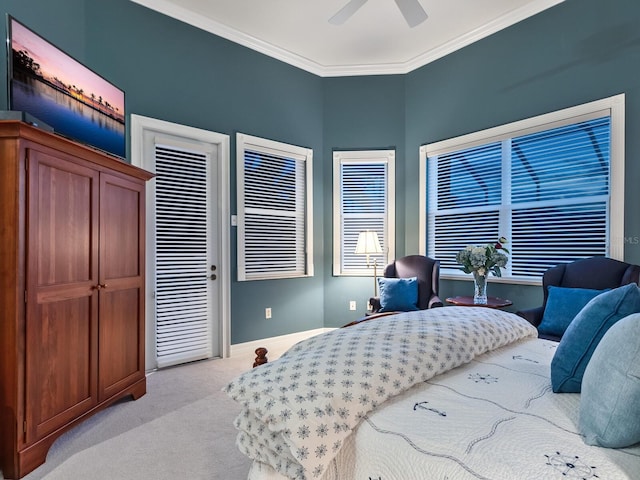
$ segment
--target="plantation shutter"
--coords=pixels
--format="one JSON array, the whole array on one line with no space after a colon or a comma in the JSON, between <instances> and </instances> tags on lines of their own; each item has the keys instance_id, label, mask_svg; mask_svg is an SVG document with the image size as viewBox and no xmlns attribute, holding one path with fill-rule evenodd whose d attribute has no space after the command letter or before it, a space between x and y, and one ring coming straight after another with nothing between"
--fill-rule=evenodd
<instances>
[{"instance_id":1,"label":"plantation shutter","mask_svg":"<svg viewBox=\"0 0 640 480\"><path fill-rule=\"evenodd\" d=\"M238 259L239 263L239 280L254 280L299 277L311 274L307 254L310 230L308 212L311 208L308 204L309 192L308 172L310 171L310 151L304 149L301 155L300 147L292 147L290 151L281 150L255 145L244 145L241 151L239 174L239 213L238 217L239 237Z\"/></svg>"},{"instance_id":2,"label":"plantation shutter","mask_svg":"<svg viewBox=\"0 0 640 480\"><path fill-rule=\"evenodd\" d=\"M512 274L520 276L541 275L550 267L590 256L607 254L610 161L610 120L608 116L550 130L514 138L511 147L512 153L511 196L513 207L511 232L513 255L511 263Z\"/></svg>"},{"instance_id":3,"label":"plantation shutter","mask_svg":"<svg viewBox=\"0 0 640 480\"><path fill-rule=\"evenodd\" d=\"M212 357L212 337L210 317L207 245L208 234L207 209L209 195L207 183L208 154L172 146L156 144L155 152L156 172L156 270L157 363L159 367Z\"/></svg>"},{"instance_id":4,"label":"plantation shutter","mask_svg":"<svg viewBox=\"0 0 640 480\"><path fill-rule=\"evenodd\" d=\"M333 151L333 275L373 276L371 265L375 262L383 268L395 255L395 150L352 150L352 151ZM369 255L369 267L366 254L354 254L360 232L369 230L376 232L383 253Z\"/></svg>"},{"instance_id":5,"label":"plantation shutter","mask_svg":"<svg viewBox=\"0 0 640 480\"><path fill-rule=\"evenodd\" d=\"M441 269L454 269L459 267L455 261L456 253L470 244L483 244L498 239L500 220L502 174L502 147L499 141L490 144L446 154L428 159L429 170L433 176L428 190L431 196L430 205L437 205L437 209L430 216L429 256L440 260Z\"/></svg>"},{"instance_id":6,"label":"plantation shutter","mask_svg":"<svg viewBox=\"0 0 640 480\"><path fill-rule=\"evenodd\" d=\"M427 160L428 230L427 251L441 262L441 269L460 270L455 260L456 253L467 245L491 243L504 234L509 240L511 253L505 274L512 276L535 278L552 266L593 255L606 255L608 251L610 186L610 116L601 112L577 121L573 120L551 129L538 129L520 136L508 137L468 148L429 156Z\"/></svg>"}]
</instances>

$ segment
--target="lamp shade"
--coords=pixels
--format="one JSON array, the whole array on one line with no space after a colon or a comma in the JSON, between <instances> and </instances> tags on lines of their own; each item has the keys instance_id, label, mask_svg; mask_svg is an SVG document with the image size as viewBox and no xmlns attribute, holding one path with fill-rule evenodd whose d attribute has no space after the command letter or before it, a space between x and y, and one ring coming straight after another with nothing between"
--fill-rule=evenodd
<instances>
[{"instance_id":1,"label":"lamp shade","mask_svg":"<svg viewBox=\"0 0 640 480\"><path fill-rule=\"evenodd\" d=\"M372 231L364 231L359 233L359 235L354 254L373 254L382 253L382 249L376 232Z\"/></svg>"}]
</instances>

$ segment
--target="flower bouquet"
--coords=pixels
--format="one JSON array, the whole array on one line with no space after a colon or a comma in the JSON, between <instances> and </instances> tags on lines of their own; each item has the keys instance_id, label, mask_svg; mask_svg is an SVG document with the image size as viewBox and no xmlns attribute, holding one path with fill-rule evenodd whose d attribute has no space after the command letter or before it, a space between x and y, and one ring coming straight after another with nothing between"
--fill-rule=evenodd
<instances>
[{"instance_id":1,"label":"flower bouquet","mask_svg":"<svg viewBox=\"0 0 640 480\"><path fill-rule=\"evenodd\" d=\"M466 273L472 273L474 276L475 287L474 304L487 304L486 285L486 279L488 272L492 272L496 277L501 277L501 268L507 265L509 251L503 245L508 242L505 237L500 237L497 242L481 246L470 245L456 254L456 262L462 266L462 271Z\"/></svg>"}]
</instances>

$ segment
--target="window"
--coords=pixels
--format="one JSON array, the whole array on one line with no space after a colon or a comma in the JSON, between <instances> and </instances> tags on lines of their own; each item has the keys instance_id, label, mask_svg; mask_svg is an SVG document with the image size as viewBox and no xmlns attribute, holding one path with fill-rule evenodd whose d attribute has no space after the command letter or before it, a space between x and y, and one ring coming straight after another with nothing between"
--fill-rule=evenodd
<instances>
[{"instance_id":1,"label":"window","mask_svg":"<svg viewBox=\"0 0 640 480\"><path fill-rule=\"evenodd\" d=\"M456 252L470 244L486 244L502 236L509 238L510 260L502 275L511 281L539 281L544 271L555 265L594 255L602 255L623 259L624 181L624 94L614 97L434 144L423 146L421 150L422 211L421 242L430 256L440 260L442 275L464 275L455 261Z\"/></svg>"},{"instance_id":2,"label":"window","mask_svg":"<svg viewBox=\"0 0 640 480\"><path fill-rule=\"evenodd\" d=\"M312 251L312 150L237 133L238 220L238 277L239 281L252 280L313 276Z\"/></svg>"},{"instance_id":3,"label":"window","mask_svg":"<svg viewBox=\"0 0 640 480\"><path fill-rule=\"evenodd\" d=\"M369 256L370 265L374 260L383 267L395 254L395 153L392 149L378 151L337 151L333 153L334 169L334 256L333 267L334 275L355 275L366 276L373 275L373 269L367 266L367 256L354 253L359 233L367 230L376 231L383 253Z\"/></svg>"}]
</instances>

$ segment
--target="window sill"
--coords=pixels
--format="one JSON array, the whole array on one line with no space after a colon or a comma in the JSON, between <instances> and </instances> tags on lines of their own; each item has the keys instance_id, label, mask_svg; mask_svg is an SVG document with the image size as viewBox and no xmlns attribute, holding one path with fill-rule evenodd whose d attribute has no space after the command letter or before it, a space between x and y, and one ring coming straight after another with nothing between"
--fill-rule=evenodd
<instances>
[{"instance_id":1,"label":"window sill","mask_svg":"<svg viewBox=\"0 0 640 480\"><path fill-rule=\"evenodd\" d=\"M490 274L489 281L491 283L496 283L520 285L542 286L542 278L536 279L517 277L497 277ZM447 274L440 272L440 279L462 281L473 281L473 276L470 274Z\"/></svg>"}]
</instances>

